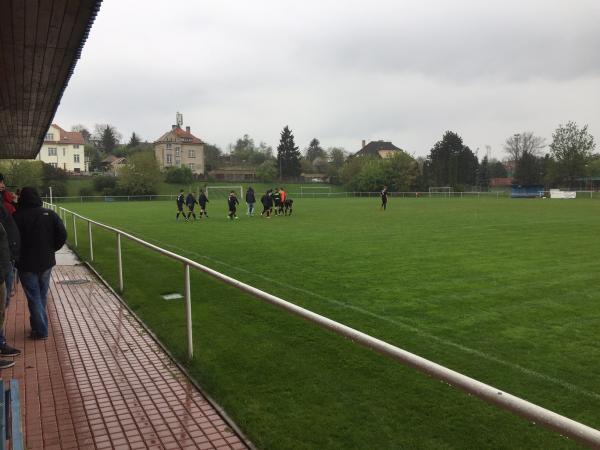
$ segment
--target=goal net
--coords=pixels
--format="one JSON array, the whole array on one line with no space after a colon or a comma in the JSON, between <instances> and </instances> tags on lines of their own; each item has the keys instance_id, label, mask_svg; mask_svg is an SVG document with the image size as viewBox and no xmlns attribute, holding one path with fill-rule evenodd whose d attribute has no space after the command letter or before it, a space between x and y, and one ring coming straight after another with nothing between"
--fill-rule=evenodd
<instances>
[{"instance_id":1,"label":"goal net","mask_svg":"<svg viewBox=\"0 0 600 450\"><path fill-rule=\"evenodd\" d=\"M301 198L308 197L316 198L325 197L329 197L331 193L331 186L306 186L300 185L300 194Z\"/></svg>"},{"instance_id":2,"label":"goal net","mask_svg":"<svg viewBox=\"0 0 600 450\"><path fill-rule=\"evenodd\" d=\"M429 196L432 197L449 197L451 196L453 192L453 188L450 186L443 186L441 187L429 187Z\"/></svg>"},{"instance_id":3,"label":"goal net","mask_svg":"<svg viewBox=\"0 0 600 450\"><path fill-rule=\"evenodd\" d=\"M206 195L210 200L217 199L226 199L231 191L234 191L238 197L238 200L241 202L243 198L243 187L239 185L237 186L207 186L205 190Z\"/></svg>"}]
</instances>

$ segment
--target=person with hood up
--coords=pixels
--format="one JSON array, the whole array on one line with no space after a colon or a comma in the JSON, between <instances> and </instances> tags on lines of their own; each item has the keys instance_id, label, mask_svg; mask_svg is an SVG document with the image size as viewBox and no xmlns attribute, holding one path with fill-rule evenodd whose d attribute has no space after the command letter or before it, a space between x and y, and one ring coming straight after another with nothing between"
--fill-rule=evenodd
<instances>
[{"instance_id":1,"label":"person with hood up","mask_svg":"<svg viewBox=\"0 0 600 450\"><path fill-rule=\"evenodd\" d=\"M256 202L255 195L254 191L252 187L248 187L247 191L245 195L245 199L247 204L247 215L249 216L253 216L254 210L254 203Z\"/></svg>"},{"instance_id":2,"label":"person with hood up","mask_svg":"<svg viewBox=\"0 0 600 450\"><path fill-rule=\"evenodd\" d=\"M59 217L54 211L43 208L41 199L36 189L32 187L24 187L21 192L17 209L14 218L21 236L21 251L17 267L20 280L27 299L30 316L31 338L45 340L48 336L48 318L46 308L49 285L52 268L56 265L55 254L66 242L67 234L65 227Z\"/></svg>"}]
</instances>

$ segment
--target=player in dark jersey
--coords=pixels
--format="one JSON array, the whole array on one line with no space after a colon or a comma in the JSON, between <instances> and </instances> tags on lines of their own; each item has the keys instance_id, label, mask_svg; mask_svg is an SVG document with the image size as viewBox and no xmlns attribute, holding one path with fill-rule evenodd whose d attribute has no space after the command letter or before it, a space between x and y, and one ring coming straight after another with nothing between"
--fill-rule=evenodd
<instances>
[{"instance_id":1,"label":"player in dark jersey","mask_svg":"<svg viewBox=\"0 0 600 450\"><path fill-rule=\"evenodd\" d=\"M275 189L272 195L273 199L274 209L275 215L279 215L279 213L281 209L281 195L278 188L275 188Z\"/></svg>"},{"instance_id":2,"label":"player in dark jersey","mask_svg":"<svg viewBox=\"0 0 600 450\"><path fill-rule=\"evenodd\" d=\"M239 203L239 202L234 191L231 191L228 198L228 205L229 211L228 216L230 220L237 219L238 219L238 217L236 213L236 207Z\"/></svg>"},{"instance_id":3,"label":"player in dark jersey","mask_svg":"<svg viewBox=\"0 0 600 450\"><path fill-rule=\"evenodd\" d=\"M261 197L261 202L263 206L263 211L261 212L261 216L265 216L268 218L272 217L271 216L272 202L271 190L267 190L265 194Z\"/></svg>"},{"instance_id":4,"label":"player in dark jersey","mask_svg":"<svg viewBox=\"0 0 600 450\"><path fill-rule=\"evenodd\" d=\"M199 204L198 203L192 192L189 192L186 198L186 206L188 207L189 211L187 217L188 221L190 218L190 216L193 216L195 222L196 216L194 212L194 210L195 204Z\"/></svg>"},{"instance_id":5,"label":"player in dark jersey","mask_svg":"<svg viewBox=\"0 0 600 450\"><path fill-rule=\"evenodd\" d=\"M179 216L183 214L183 217L187 219L183 210L183 206L185 202L185 198L183 188L178 195L176 199L177 209L176 220L179 220Z\"/></svg>"},{"instance_id":6,"label":"player in dark jersey","mask_svg":"<svg viewBox=\"0 0 600 450\"><path fill-rule=\"evenodd\" d=\"M387 206L388 194L388 190L387 186L384 186L382 191L381 192L381 209L385 211Z\"/></svg>"},{"instance_id":7,"label":"player in dark jersey","mask_svg":"<svg viewBox=\"0 0 600 450\"><path fill-rule=\"evenodd\" d=\"M201 218L203 214L207 218L208 218L206 210L206 205L209 201L205 194L203 190L201 190L199 196L198 201L200 208L200 212L199 217Z\"/></svg>"}]
</instances>

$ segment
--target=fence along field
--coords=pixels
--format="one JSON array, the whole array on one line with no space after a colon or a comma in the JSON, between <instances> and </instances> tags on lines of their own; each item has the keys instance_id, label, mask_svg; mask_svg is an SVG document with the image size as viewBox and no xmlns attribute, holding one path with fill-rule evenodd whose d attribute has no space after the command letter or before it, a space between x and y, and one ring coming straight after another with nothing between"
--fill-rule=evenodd
<instances>
[{"instance_id":1,"label":"fence along field","mask_svg":"<svg viewBox=\"0 0 600 450\"><path fill-rule=\"evenodd\" d=\"M197 224L173 222L174 208L164 203L90 204L72 205L81 213L116 226L277 295L592 426L598 427L597 364L599 354L593 344L599 319L594 303L593 274L599 267L590 257L599 250L593 236L599 213L596 202L493 201L397 200L382 214L375 199L342 199L338 201L308 200L298 203L298 216L266 222L254 217L231 224L217 217ZM537 446L568 447L569 443L498 412L364 352L248 299L198 275L193 278L194 317L199 319L196 348L201 350L191 369L209 388L262 448L329 447L323 444L333 432L330 449L343 442L354 448L391 447L487 446L491 439L494 447ZM165 341L181 356L182 305L166 304L157 295L161 288L181 289L181 266L168 264L125 244L126 272L126 298ZM114 236L105 235L97 257L99 267L114 281ZM265 247L259 239L264 236L287 236ZM232 384L222 387L223 373ZM139 277L145 281L141 287L133 281ZM577 236L569 231L577 223ZM131 262L144 260L144 267Z\"/></svg>"}]
</instances>

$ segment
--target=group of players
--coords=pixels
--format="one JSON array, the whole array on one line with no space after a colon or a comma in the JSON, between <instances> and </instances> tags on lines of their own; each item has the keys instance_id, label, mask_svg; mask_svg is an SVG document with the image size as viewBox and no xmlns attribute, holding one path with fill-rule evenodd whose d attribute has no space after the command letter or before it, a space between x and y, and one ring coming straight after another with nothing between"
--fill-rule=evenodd
<instances>
[{"instance_id":1,"label":"group of players","mask_svg":"<svg viewBox=\"0 0 600 450\"><path fill-rule=\"evenodd\" d=\"M263 210L260 215L264 217L270 218L274 215L292 215L293 200L288 198L286 193L283 188L268 189L265 194L261 197L261 202L263 206ZM188 222L192 216L195 221L197 218L194 210L196 205L200 206L199 218L208 217L206 210L207 204L209 201L203 190L200 191L198 200L191 191L186 196L183 189L181 189L176 199L177 210L176 217L178 221L181 215ZM237 206L239 203L235 191L230 191L227 199L228 207L228 216L229 220L238 219L237 212ZM253 188L249 187L246 192L245 198L247 206L247 216L254 216L254 206L256 199ZM184 209L184 205L188 208L187 216Z\"/></svg>"}]
</instances>

